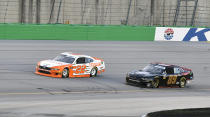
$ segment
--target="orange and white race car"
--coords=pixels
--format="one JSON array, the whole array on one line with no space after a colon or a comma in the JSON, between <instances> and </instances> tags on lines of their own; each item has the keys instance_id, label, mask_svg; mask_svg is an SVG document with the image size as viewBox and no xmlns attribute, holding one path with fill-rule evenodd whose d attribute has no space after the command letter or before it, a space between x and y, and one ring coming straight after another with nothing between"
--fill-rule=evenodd
<instances>
[{"instance_id":1,"label":"orange and white race car","mask_svg":"<svg viewBox=\"0 0 210 117\"><path fill-rule=\"evenodd\" d=\"M36 67L36 72L34 73L41 75L53 77L63 78L74 77L93 77L105 71L105 65L104 60L98 58L85 55L75 54L69 52L65 52L63 53L51 60L46 60L38 62L37 66Z\"/></svg>"}]
</instances>

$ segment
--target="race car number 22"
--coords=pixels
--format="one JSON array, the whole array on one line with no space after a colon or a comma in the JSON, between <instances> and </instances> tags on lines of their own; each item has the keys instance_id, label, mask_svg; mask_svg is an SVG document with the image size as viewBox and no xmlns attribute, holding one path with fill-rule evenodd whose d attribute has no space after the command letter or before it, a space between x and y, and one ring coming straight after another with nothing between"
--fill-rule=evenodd
<instances>
[{"instance_id":1,"label":"race car number 22","mask_svg":"<svg viewBox=\"0 0 210 117\"><path fill-rule=\"evenodd\" d=\"M74 71L76 74L80 74L85 72L86 66L87 65L78 65L77 67L76 65L76 70Z\"/></svg>"}]
</instances>

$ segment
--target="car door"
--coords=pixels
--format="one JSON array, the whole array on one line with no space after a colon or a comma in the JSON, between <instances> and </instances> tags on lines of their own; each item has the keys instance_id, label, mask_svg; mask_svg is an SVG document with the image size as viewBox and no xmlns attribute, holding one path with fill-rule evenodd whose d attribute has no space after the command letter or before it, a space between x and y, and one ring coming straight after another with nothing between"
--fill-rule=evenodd
<instances>
[{"instance_id":1,"label":"car door","mask_svg":"<svg viewBox=\"0 0 210 117\"><path fill-rule=\"evenodd\" d=\"M85 61L85 57L79 57L78 59L77 57L76 64L72 67L74 67L74 71L73 75L83 75L87 74L86 71L87 66Z\"/></svg>"},{"instance_id":2,"label":"car door","mask_svg":"<svg viewBox=\"0 0 210 117\"><path fill-rule=\"evenodd\" d=\"M167 85L175 85L177 81L177 77L178 75L174 73L174 67L167 67L166 70L165 83Z\"/></svg>"},{"instance_id":3,"label":"car door","mask_svg":"<svg viewBox=\"0 0 210 117\"><path fill-rule=\"evenodd\" d=\"M92 65L94 61L92 58L87 57L85 58L86 66L86 70L87 74L90 74L91 68L92 70Z\"/></svg>"}]
</instances>

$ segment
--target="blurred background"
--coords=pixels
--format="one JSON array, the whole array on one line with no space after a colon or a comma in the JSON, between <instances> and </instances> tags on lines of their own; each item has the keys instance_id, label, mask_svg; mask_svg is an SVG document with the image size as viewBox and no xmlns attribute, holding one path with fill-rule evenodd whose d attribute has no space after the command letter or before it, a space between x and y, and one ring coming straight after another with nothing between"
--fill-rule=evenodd
<instances>
[{"instance_id":1,"label":"blurred background","mask_svg":"<svg viewBox=\"0 0 210 117\"><path fill-rule=\"evenodd\" d=\"M108 25L132 25L161 26L206 26L204 27L210 26L210 0L0 0L0 23L18 23L41 24L53 24L57 23L62 24L73 24Z\"/></svg>"}]
</instances>

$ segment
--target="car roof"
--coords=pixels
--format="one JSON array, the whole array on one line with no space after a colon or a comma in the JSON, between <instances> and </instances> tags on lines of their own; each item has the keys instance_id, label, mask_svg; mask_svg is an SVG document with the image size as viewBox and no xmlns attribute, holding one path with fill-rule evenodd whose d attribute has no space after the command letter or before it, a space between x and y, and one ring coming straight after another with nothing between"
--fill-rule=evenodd
<instances>
[{"instance_id":1,"label":"car roof","mask_svg":"<svg viewBox=\"0 0 210 117\"><path fill-rule=\"evenodd\" d=\"M157 62L153 63L150 64L154 64L166 67L180 67L180 66L169 64Z\"/></svg>"},{"instance_id":2,"label":"car roof","mask_svg":"<svg viewBox=\"0 0 210 117\"><path fill-rule=\"evenodd\" d=\"M60 54L64 55L71 56L78 58L76 57L84 57L93 58L91 56L79 54L77 53L68 52L64 52Z\"/></svg>"},{"instance_id":3,"label":"car roof","mask_svg":"<svg viewBox=\"0 0 210 117\"><path fill-rule=\"evenodd\" d=\"M153 63L150 64L155 64L160 66L169 67L176 67L184 69L182 70L193 71L191 69L184 67L183 67L176 65L169 64L157 62Z\"/></svg>"}]
</instances>

